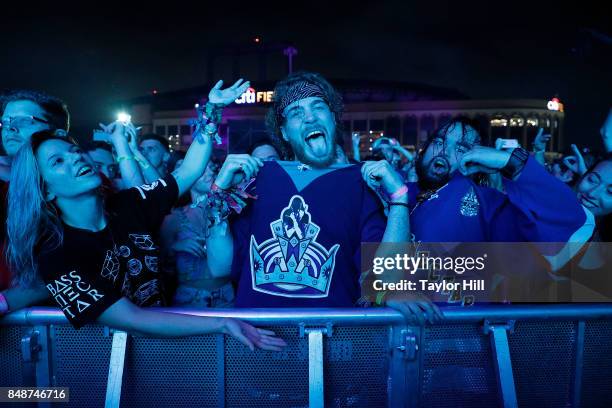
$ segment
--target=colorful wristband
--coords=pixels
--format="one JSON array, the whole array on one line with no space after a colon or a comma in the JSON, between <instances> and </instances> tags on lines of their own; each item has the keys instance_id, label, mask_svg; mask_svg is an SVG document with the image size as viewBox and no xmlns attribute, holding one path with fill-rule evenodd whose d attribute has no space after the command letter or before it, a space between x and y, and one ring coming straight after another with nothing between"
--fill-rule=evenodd
<instances>
[{"instance_id":1,"label":"colorful wristband","mask_svg":"<svg viewBox=\"0 0 612 408\"><path fill-rule=\"evenodd\" d=\"M116 160L117 160L118 164L119 163L124 160L136 160L134 156L118 156Z\"/></svg>"},{"instance_id":2,"label":"colorful wristband","mask_svg":"<svg viewBox=\"0 0 612 408\"><path fill-rule=\"evenodd\" d=\"M138 158L139 157L134 157L134 160L144 169L146 169L150 167L149 163L143 160Z\"/></svg>"},{"instance_id":3,"label":"colorful wristband","mask_svg":"<svg viewBox=\"0 0 612 408\"><path fill-rule=\"evenodd\" d=\"M387 292L385 291L381 292L379 292L376 296L375 304L379 306L381 306L383 302L384 296L385 296Z\"/></svg>"},{"instance_id":4,"label":"colorful wristband","mask_svg":"<svg viewBox=\"0 0 612 408\"><path fill-rule=\"evenodd\" d=\"M9 306L4 295L0 293L0 316L8 313L9 311Z\"/></svg>"},{"instance_id":5,"label":"colorful wristband","mask_svg":"<svg viewBox=\"0 0 612 408\"><path fill-rule=\"evenodd\" d=\"M223 104L216 104L209 102L207 102L203 113L206 120L206 124L214 123L215 124L220 124L222 120L222 113L224 106Z\"/></svg>"},{"instance_id":6,"label":"colorful wristband","mask_svg":"<svg viewBox=\"0 0 612 408\"><path fill-rule=\"evenodd\" d=\"M392 201L397 199L403 196L408 192L408 188L406 185L402 185L400 188L390 195L390 198Z\"/></svg>"},{"instance_id":7,"label":"colorful wristband","mask_svg":"<svg viewBox=\"0 0 612 408\"><path fill-rule=\"evenodd\" d=\"M213 183L210 190L213 192L223 192L227 191L218 186L217 184L213 182Z\"/></svg>"}]
</instances>

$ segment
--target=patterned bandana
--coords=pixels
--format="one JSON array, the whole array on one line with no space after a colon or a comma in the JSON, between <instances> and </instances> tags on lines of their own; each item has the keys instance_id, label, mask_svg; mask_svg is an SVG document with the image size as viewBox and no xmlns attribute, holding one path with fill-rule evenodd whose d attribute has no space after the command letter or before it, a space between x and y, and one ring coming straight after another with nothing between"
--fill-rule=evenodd
<instances>
[{"instance_id":1,"label":"patterned bandana","mask_svg":"<svg viewBox=\"0 0 612 408\"><path fill-rule=\"evenodd\" d=\"M327 100L323 92L319 86L306 81L302 81L292 86L281 100L277 107L276 112L278 119L282 118L282 114L286 107L294 102L310 97L319 97L323 99L327 102Z\"/></svg>"}]
</instances>

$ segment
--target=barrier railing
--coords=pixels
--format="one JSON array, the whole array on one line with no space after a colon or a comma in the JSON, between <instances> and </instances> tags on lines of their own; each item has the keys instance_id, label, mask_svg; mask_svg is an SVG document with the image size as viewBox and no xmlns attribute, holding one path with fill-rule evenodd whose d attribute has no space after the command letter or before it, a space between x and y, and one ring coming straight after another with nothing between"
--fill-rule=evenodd
<instances>
[{"instance_id":1,"label":"barrier railing","mask_svg":"<svg viewBox=\"0 0 612 408\"><path fill-rule=\"evenodd\" d=\"M59 310L46 308L24 309L0 319L0 386L69 387L71 401L60 406L157 406L250 407L489 407L496 406L607 407L612 399L612 304L583 304L579 305L499 305L444 308L444 320L439 324L422 327L407 325L400 314L390 309L232 309L198 310L162 309L167 312L233 317L273 329L289 343L282 352L251 351L231 338L219 334L176 339L156 339L130 336L94 324L75 331Z\"/></svg>"}]
</instances>

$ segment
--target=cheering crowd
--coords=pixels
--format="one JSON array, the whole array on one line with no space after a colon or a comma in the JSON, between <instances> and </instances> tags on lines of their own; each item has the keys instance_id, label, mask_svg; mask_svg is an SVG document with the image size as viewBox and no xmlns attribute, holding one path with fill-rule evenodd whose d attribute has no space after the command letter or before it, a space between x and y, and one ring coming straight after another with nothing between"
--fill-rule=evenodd
<instances>
[{"instance_id":1,"label":"cheering crowd","mask_svg":"<svg viewBox=\"0 0 612 408\"><path fill-rule=\"evenodd\" d=\"M494 146L483 146L477 123L466 117L455 117L433 132L419 152L409 151L392 138L379 138L373 146L372 156L361 161L358 135L354 135L351 155L343 149L342 100L338 92L319 74L300 71L278 82L266 120L269 138L258 141L241 154L220 155L213 151L223 109L250 87L242 79L225 89L221 80L211 90L195 126L193 142L183 157L169 150L168 141L155 134L139 135L139 130L126 120L101 126L99 139L81 146L71 138L69 110L60 99L33 91L10 91L1 96L3 154L0 164L3 253L0 275L0 315L33 305L50 304L59 307L76 328L95 321L115 328L153 336L184 336L214 332L230 334L250 347L278 350L286 344L273 333L234 319L172 314L149 309L150 305L189 308L232 307L265 308L388 306L400 311L407 319L420 323L438 321L442 316L438 306L423 296L385 293L372 298L362 294L361 243L442 242L541 242L572 243L578 249L562 260L553 253L544 254L554 274L571 259L587 269L610 273L589 249L589 243L612 240L612 111L601 128L602 153L572 145L571 153L548 163L544 156L550 136L540 130L532 146L506 148L499 142Z\"/></svg>"}]
</instances>

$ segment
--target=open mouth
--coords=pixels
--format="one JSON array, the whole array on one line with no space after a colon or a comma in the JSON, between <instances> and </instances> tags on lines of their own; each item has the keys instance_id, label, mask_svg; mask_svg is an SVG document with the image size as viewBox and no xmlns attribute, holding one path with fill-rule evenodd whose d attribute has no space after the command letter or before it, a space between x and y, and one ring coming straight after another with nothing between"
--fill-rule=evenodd
<instances>
[{"instance_id":1,"label":"open mouth","mask_svg":"<svg viewBox=\"0 0 612 408\"><path fill-rule=\"evenodd\" d=\"M590 209L598 207L597 206L597 204L593 201L590 199L586 198L586 197L581 195L580 197L580 201L583 206Z\"/></svg>"},{"instance_id":2,"label":"open mouth","mask_svg":"<svg viewBox=\"0 0 612 408\"><path fill-rule=\"evenodd\" d=\"M326 153L327 145L325 134L322 130L312 130L306 134L305 141L315 155L322 155Z\"/></svg>"},{"instance_id":3,"label":"open mouth","mask_svg":"<svg viewBox=\"0 0 612 408\"><path fill-rule=\"evenodd\" d=\"M314 140L321 137L324 138L325 136L323 132L319 130L316 130L312 131L307 134L305 139L307 143L309 143Z\"/></svg>"},{"instance_id":4,"label":"open mouth","mask_svg":"<svg viewBox=\"0 0 612 408\"><path fill-rule=\"evenodd\" d=\"M434 159L430 167L433 173L436 174L443 174L448 172L449 166L448 162L444 158L440 157Z\"/></svg>"},{"instance_id":5,"label":"open mouth","mask_svg":"<svg viewBox=\"0 0 612 408\"><path fill-rule=\"evenodd\" d=\"M94 174L93 169L92 167L88 165L83 165L77 172L76 177L80 177L89 175Z\"/></svg>"}]
</instances>

